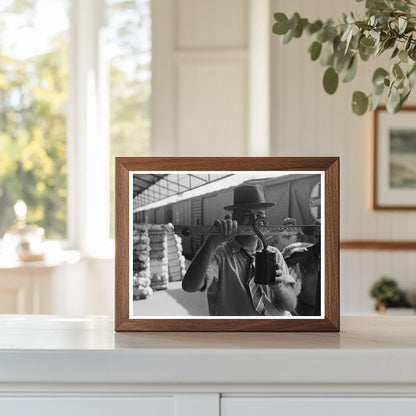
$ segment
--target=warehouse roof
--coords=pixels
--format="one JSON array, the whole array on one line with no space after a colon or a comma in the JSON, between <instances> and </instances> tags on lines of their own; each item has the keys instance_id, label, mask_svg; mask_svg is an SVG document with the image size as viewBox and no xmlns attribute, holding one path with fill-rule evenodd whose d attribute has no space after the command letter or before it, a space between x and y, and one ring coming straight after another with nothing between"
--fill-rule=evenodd
<instances>
[{"instance_id":1,"label":"warehouse roof","mask_svg":"<svg viewBox=\"0 0 416 416\"><path fill-rule=\"evenodd\" d=\"M151 186L158 182L161 179L166 176L168 175L164 174L136 174L134 175L133 176L133 197L135 197L140 194Z\"/></svg>"},{"instance_id":2,"label":"warehouse roof","mask_svg":"<svg viewBox=\"0 0 416 416\"><path fill-rule=\"evenodd\" d=\"M135 173L133 176L133 195L135 208L142 207L165 199L176 195L180 195L186 192L208 184L231 175L228 173L221 173L217 174L207 173L196 172L192 173L171 173L159 174Z\"/></svg>"}]
</instances>

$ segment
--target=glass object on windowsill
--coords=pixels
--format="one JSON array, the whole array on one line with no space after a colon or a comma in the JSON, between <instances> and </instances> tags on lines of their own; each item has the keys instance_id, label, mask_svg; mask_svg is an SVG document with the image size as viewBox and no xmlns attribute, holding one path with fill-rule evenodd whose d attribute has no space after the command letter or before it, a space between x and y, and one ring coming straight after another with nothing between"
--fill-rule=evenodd
<instances>
[{"instance_id":1,"label":"glass object on windowsill","mask_svg":"<svg viewBox=\"0 0 416 416\"><path fill-rule=\"evenodd\" d=\"M3 241L5 247L10 254L18 257L22 261L41 261L44 257L44 229L33 224L29 225L26 222L27 207L24 201L18 200L14 206L14 210L16 217L14 224L8 229L4 236Z\"/></svg>"}]
</instances>

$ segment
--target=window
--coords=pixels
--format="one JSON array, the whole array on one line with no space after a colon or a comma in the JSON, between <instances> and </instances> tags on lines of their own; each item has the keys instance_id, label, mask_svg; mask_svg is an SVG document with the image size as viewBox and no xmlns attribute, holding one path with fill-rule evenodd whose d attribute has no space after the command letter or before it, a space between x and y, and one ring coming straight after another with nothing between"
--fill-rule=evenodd
<instances>
[{"instance_id":1,"label":"window","mask_svg":"<svg viewBox=\"0 0 416 416\"><path fill-rule=\"evenodd\" d=\"M151 53L151 0L3 0L0 6L0 238L13 221L13 206L17 199L24 199L28 206L28 222L37 224L45 228L47 238L68 240L72 246L94 256L99 250L99 244L113 236L114 210L114 156L147 155L150 139Z\"/></svg>"},{"instance_id":2,"label":"window","mask_svg":"<svg viewBox=\"0 0 416 416\"><path fill-rule=\"evenodd\" d=\"M110 157L110 235L114 236L114 157L119 156L143 156L149 154L150 122L151 70L151 7L150 0L107 0L106 17L108 62L109 66L110 92L110 145L109 149Z\"/></svg>"},{"instance_id":3,"label":"window","mask_svg":"<svg viewBox=\"0 0 416 416\"><path fill-rule=\"evenodd\" d=\"M62 239L66 237L67 207L66 105L68 98L68 76L69 12L69 0L35 0L31 1L5 0L0 7L0 185L0 236L2 236L14 220L13 206L17 199L24 199L29 208L27 220L44 227L48 238L57 238Z\"/></svg>"}]
</instances>

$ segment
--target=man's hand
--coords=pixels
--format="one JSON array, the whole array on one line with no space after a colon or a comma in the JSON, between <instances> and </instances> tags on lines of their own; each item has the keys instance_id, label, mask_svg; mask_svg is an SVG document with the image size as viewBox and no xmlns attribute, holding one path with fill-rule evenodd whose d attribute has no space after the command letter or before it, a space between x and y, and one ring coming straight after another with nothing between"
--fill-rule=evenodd
<instances>
[{"instance_id":1,"label":"man's hand","mask_svg":"<svg viewBox=\"0 0 416 416\"><path fill-rule=\"evenodd\" d=\"M289 274L283 274L283 271L281 270L276 270L275 279L276 277L276 283L279 284L288 284L294 286L296 282L296 280Z\"/></svg>"},{"instance_id":2,"label":"man's hand","mask_svg":"<svg viewBox=\"0 0 416 416\"><path fill-rule=\"evenodd\" d=\"M208 237L211 241L217 243L215 244L220 244L230 239L230 235L236 233L238 228L238 224L236 220L232 220L229 215L222 219L216 219L213 225L220 230L221 235L211 235Z\"/></svg>"},{"instance_id":3,"label":"man's hand","mask_svg":"<svg viewBox=\"0 0 416 416\"><path fill-rule=\"evenodd\" d=\"M274 294L274 298L272 302L281 309L291 312L291 311L295 310L297 302L297 296L295 290L295 285L296 281L292 276L288 274L284 274L283 270L277 270L275 275L277 284L270 286L271 289Z\"/></svg>"}]
</instances>

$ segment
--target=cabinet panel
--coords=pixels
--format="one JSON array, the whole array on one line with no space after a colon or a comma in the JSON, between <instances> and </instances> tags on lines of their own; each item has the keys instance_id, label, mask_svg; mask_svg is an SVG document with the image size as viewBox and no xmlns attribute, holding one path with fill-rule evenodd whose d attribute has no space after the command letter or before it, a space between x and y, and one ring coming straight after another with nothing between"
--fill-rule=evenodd
<instances>
[{"instance_id":1,"label":"cabinet panel","mask_svg":"<svg viewBox=\"0 0 416 416\"><path fill-rule=\"evenodd\" d=\"M33 299L36 295L33 285L33 273L18 272L11 270L4 270L0 269L0 313L5 314L26 314L33 313Z\"/></svg>"},{"instance_id":2,"label":"cabinet panel","mask_svg":"<svg viewBox=\"0 0 416 416\"><path fill-rule=\"evenodd\" d=\"M21 293L16 289L9 289L7 290L2 288L0 291L0 314L14 314L19 313L18 302L19 293Z\"/></svg>"},{"instance_id":3,"label":"cabinet panel","mask_svg":"<svg viewBox=\"0 0 416 416\"><path fill-rule=\"evenodd\" d=\"M196 394L191 393L189 394L176 394L176 416L220 416L219 407L220 401L218 393L214 393Z\"/></svg>"},{"instance_id":4,"label":"cabinet panel","mask_svg":"<svg viewBox=\"0 0 416 416\"><path fill-rule=\"evenodd\" d=\"M392 398L388 399L380 398L278 398L266 397L238 398L224 397L221 402L221 416L253 416L253 414L260 414L263 416L275 416L285 414L289 414L292 416L331 416L335 415L340 416L362 415L371 416L390 416L393 414L400 414L400 416L414 416L416 413L416 398Z\"/></svg>"},{"instance_id":5,"label":"cabinet panel","mask_svg":"<svg viewBox=\"0 0 416 416\"><path fill-rule=\"evenodd\" d=\"M184 156L214 156L220 154L224 156L236 156L244 154L243 145L246 141L246 112L247 106L246 99L247 79L246 62L239 58L233 61L223 62L212 60L205 62L201 59L190 62L180 62L178 70L178 119L179 155Z\"/></svg>"},{"instance_id":6,"label":"cabinet panel","mask_svg":"<svg viewBox=\"0 0 416 416\"><path fill-rule=\"evenodd\" d=\"M247 45L248 0L179 0L177 4L177 15L178 47L181 49L189 48L190 49L222 48L226 47L243 48Z\"/></svg>"},{"instance_id":7,"label":"cabinet panel","mask_svg":"<svg viewBox=\"0 0 416 416\"><path fill-rule=\"evenodd\" d=\"M30 408L30 416L71 416L75 415L80 416L116 416L120 415L127 416L175 416L175 399L171 397L97 397L26 397L0 398L0 404L1 414L12 416L19 416L28 414Z\"/></svg>"}]
</instances>

